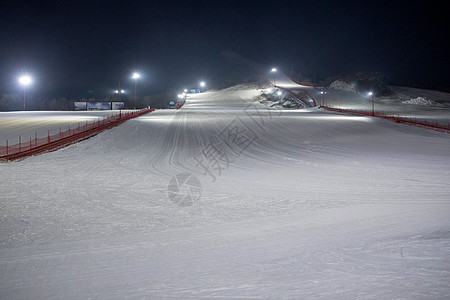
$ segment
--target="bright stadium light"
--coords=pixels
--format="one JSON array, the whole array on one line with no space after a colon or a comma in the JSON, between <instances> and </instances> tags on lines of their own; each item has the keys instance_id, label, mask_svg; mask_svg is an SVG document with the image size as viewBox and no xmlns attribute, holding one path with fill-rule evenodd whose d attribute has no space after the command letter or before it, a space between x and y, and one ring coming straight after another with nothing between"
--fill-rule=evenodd
<instances>
[{"instance_id":1,"label":"bright stadium light","mask_svg":"<svg viewBox=\"0 0 450 300\"><path fill-rule=\"evenodd\" d=\"M26 107L26 87L30 85L33 81L31 76L27 75L22 75L24 76L19 77L18 82L23 86L24 92L24 97L23 108L25 111Z\"/></svg>"},{"instance_id":2,"label":"bright stadium light","mask_svg":"<svg viewBox=\"0 0 450 300\"><path fill-rule=\"evenodd\" d=\"M201 87L205 87L206 83L203 81L201 81L200 84Z\"/></svg>"},{"instance_id":3,"label":"bright stadium light","mask_svg":"<svg viewBox=\"0 0 450 300\"><path fill-rule=\"evenodd\" d=\"M26 75L19 77L19 83L24 86L27 86L31 84L32 82L32 78L30 76Z\"/></svg>"},{"instance_id":4,"label":"bright stadium light","mask_svg":"<svg viewBox=\"0 0 450 300\"><path fill-rule=\"evenodd\" d=\"M134 107L136 110L136 91L137 79L141 78L140 77L140 74L136 72L135 71L132 75L132 79L134 79L135 83L135 93L134 97L135 103Z\"/></svg>"},{"instance_id":5,"label":"bright stadium light","mask_svg":"<svg viewBox=\"0 0 450 300\"><path fill-rule=\"evenodd\" d=\"M273 67L271 70L271 73L276 73L277 72L277 68ZM275 78L273 78L273 85L276 86Z\"/></svg>"}]
</instances>

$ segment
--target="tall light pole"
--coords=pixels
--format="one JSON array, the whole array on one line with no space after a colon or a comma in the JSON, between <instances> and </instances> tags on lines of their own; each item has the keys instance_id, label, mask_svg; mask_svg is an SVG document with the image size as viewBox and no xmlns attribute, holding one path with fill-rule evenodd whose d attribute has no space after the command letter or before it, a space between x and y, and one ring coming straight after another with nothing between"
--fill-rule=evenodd
<instances>
[{"instance_id":1,"label":"tall light pole","mask_svg":"<svg viewBox=\"0 0 450 300\"><path fill-rule=\"evenodd\" d=\"M271 73L276 73L277 72L277 68L273 67L271 70ZM273 85L276 86L275 79L274 77L273 81Z\"/></svg>"},{"instance_id":2,"label":"tall light pole","mask_svg":"<svg viewBox=\"0 0 450 300\"><path fill-rule=\"evenodd\" d=\"M326 91L324 90L320 92L322 95L322 106L325 106L325 99Z\"/></svg>"},{"instance_id":3,"label":"tall light pole","mask_svg":"<svg viewBox=\"0 0 450 300\"><path fill-rule=\"evenodd\" d=\"M132 75L133 80L134 78L135 84L135 90L134 97L135 103L134 107L136 110L136 89L137 79L140 78L140 74L136 72L135 71Z\"/></svg>"},{"instance_id":4,"label":"tall light pole","mask_svg":"<svg viewBox=\"0 0 450 300\"><path fill-rule=\"evenodd\" d=\"M26 87L30 85L32 83L32 79L31 76L27 75L24 75L19 78L19 82L23 87L24 91L24 95L23 108L25 111L26 107Z\"/></svg>"},{"instance_id":5,"label":"tall light pole","mask_svg":"<svg viewBox=\"0 0 450 300\"><path fill-rule=\"evenodd\" d=\"M120 90L115 90L115 93L118 94L118 101L121 102L121 93L122 95L125 91L122 89Z\"/></svg>"},{"instance_id":6,"label":"tall light pole","mask_svg":"<svg viewBox=\"0 0 450 300\"><path fill-rule=\"evenodd\" d=\"M121 118L121 112L122 108L121 101L121 93L122 95L125 91L122 89L120 89L120 81L119 84L119 90L115 90L115 93L118 94L119 102L118 100L119 110L119 118ZM113 109L113 107L111 104L111 109Z\"/></svg>"},{"instance_id":7,"label":"tall light pole","mask_svg":"<svg viewBox=\"0 0 450 300\"><path fill-rule=\"evenodd\" d=\"M124 93L124 90L120 88L120 82L119 80L118 86L118 90L117 90L114 92L118 94L118 99L120 103L121 100L121 94Z\"/></svg>"},{"instance_id":8,"label":"tall light pole","mask_svg":"<svg viewBox=\"0 0 450 300\"><path fill-rule=\"evenodd\" d=\"M372 104L372 116L374 116L374 94L371 90L369 93L369 96L371 96Z\"/></svg>"}]
</instances>

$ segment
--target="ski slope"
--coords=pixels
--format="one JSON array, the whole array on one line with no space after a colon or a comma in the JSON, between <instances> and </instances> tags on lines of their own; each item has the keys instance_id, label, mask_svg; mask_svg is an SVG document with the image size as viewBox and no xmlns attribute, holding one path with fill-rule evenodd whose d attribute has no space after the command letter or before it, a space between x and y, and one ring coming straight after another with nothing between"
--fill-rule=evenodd
<instances>
[{"instance_id":1,"label":"ski slope","mask_svg":"<svg viewBox=\"0 0 450 300\"><path fill-rule=\"evenodd\" d=\"M6 145L6 139L10 146L19 142L19 136L21 136L21 142L36 138L45 137L49 135L53 135L62 131L66 131L69 127L73 129L88 123L92 123L105 118L109 116L119 114L120 110L97 111L94 110L90 111L24 111L0 112L0 145ZM130 110L121 110L125 113Z\"/></svg>"},{"instance_id":2,"label":"ski slope","mask_svg":"<svg viewBox=\"0 0 450 300\"><path fill-rule=\"evenodd\" d=\"M450 178L450 135L371 118L336 114L315 109L291 110L269 110L257 102L261 91L253 87L240 86L221 91L189 95L182 110L162 110L134 119L85 141L60 150L20 161L0 164L1 217L0 222L0 299L84 299L88 298L215 299L338 299L446 298L450 291Z\"/></svg>"},{"instance_id":3,"label":"ski slope","mask_svg":"<svg viewBox=\"0 0 450 300\"><path fill-rule=\"evenodd\" d=\"M374 96L374 109L376 112L405 117L410 119L425 120L429 122L436 122L442 125L446 125L450 124L450 94L443 92L405 87L393 86L391 88L393 95L380 97L377 95ZM367 94L354 92L344 87L337 89L302 85L294 82L281 71L270 73L269 80L271 84L290 91L301 90L306 91L310 97L312 97L318 105L325 105L344 109L368 111L372 111L372 97ZM327 93L322 94L323 90Z\"/></svg>"}]
</instances>

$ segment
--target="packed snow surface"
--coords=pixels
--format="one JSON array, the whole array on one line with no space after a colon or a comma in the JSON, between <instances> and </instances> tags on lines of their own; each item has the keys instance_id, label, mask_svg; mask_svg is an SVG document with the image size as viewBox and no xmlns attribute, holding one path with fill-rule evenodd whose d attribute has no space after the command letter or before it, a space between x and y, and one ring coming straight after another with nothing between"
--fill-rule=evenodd
<instances>
[{"instance_id":1,"label":"packed snow surface","mask_svg":"<svg viewBox=\"0 0 450 300\"><path fill-rule=\"evenodd\" d=\"M444 299L450 294L450 135L371 118L329 113L317 109L287 110L268 109L256 101L260 91L253 88L240 88L190 95L181 110L160 110L132 120L87 140L60 150L19 161L0 164L0 299L7 299L281 299ZM2 124L0 134L6 137L8 129Z\"/></svg>"},{"instance_id":2,"label":"packed snow surface","mask_svg":"<svg viewBox=\"0 0 450 300\"><path fill-rule=\"evenodd\" d=\"M29 141L30 138L34 139L37 135L38 138L56 134L61 131L65 131L69 129L73 129L83 125L101 120L109 116L119 114L119 110L106 110L102 111L28 111L0 112L0 145L5 146L7 139L10 146L19 142L19 135L22 141ZM129 112L129 110L122 110L123 113Z\"/></svg>"}]
</instances>

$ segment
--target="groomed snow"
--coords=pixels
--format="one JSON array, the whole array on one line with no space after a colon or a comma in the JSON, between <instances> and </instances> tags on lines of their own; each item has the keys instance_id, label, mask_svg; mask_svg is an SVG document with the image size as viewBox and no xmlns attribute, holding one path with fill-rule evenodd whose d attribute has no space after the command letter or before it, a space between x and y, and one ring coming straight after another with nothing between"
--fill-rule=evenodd
<instances>
[{"instance_id":1,"label":"groomed snow","mask_svg":"<svg viewBox=\"0 0 450 300\"><path fill-rule=\"evenodd\" d=\"M88 298L205 299L403 299L446 298L450 293L450 139L450 135L371 118L330 113L315 109L291 110L267 110L255 100L261 91L251 88L239 88L188 96L182 110L160 110L129 121L92 138L66 148L20 161L0 164L1 217L0 222L0 299L84 299Z\"/></svg>"},{"instance_id":2,"label":"groomed snow","mask_svg":"<svg viewBox=\"0 0 450 300\"><path fill-rule=\"evenodd\" d=\"M110 116L119 114L120 110L107 110L99 111L26 111L0 112L0 145L5 146L7 139L10 146L19 142L19 136L21 136L21 142L27 141L31 138L34 139L37 133L37 138L47 137L48 134L53 135L59 133L60 129L64 132L70 128L73 129L88 123L92 123ZM122 110L122 114L130 111L128 110Z\"/></svg>"}]
</instances>

